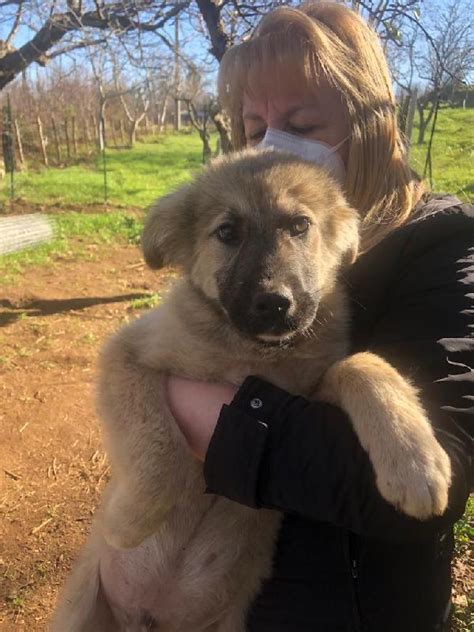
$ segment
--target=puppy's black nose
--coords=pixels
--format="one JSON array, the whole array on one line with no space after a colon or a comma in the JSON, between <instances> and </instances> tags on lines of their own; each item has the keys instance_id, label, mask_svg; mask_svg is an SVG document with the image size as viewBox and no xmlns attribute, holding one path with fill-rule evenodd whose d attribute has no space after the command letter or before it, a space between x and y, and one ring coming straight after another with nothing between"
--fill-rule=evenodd
<instances>
[{"instance_id":1,"label":"puppy's black nose","mask_svg":"<svg viewBox=\"0 0 474 632\"><path fill-rule=\"evenodd\" d=\"M288 297L277 293L262 293L256 296L254 304L254 311L257 317L267 322L278 321L285 318L291 305L291 302Z\"/></svg>"}]
</instances>

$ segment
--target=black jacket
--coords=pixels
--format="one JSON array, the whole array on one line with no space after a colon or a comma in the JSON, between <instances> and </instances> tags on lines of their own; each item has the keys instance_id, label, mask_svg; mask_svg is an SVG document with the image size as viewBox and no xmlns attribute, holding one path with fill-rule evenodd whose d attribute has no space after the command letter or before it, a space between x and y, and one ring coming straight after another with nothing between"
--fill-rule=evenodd
<instances>
[{"instance_id":1,"label":"black jacket","mask_svg":"<svg viewBox=\"0 0 474 632\"><path fill-rule=\"evenodd\" d=\"M419 218L397 230L357 260L347 277L352 304L352 351L369 350L382 356L418 386L439 440L451 458L453 476L448 509L443 516L425 521L414 520L395 510L378 493L370 460L360 445L347 416L337 407L296 397L252 376L245 381L231 404L223 408L206 457L205 473L208 490L249 506L275 508L285 513L274 561L274 576L266 582L250 613L247 628L252 632L432 632L446 629L450 606L453 523L462 516L473 480L472 459L472 428L474 404L473 357L473 289L468 287L474 276L474 207L450 201L451 207L443 199L425 205ZM250 401L257 397L264 403L260 409L251 408Z\"/></svg>"}]
</instances>

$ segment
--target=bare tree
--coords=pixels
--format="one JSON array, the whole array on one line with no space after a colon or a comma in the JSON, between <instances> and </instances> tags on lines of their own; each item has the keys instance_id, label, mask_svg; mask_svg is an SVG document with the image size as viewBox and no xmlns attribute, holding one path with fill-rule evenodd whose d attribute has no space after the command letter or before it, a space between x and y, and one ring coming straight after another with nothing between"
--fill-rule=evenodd
<instances>
[{"instance_id":1,"label":"bare tree","mask_svg":"<svg viewBox=\"0 0 474 632\"><path fill-rule=\"evenodd\" d=\"M182 75L194 67L202 66L202 60L196 60L196 47L189 49L187 39L201 37L208 41L207 59L211 61L210 68L212 73L228 48L248 36L265 13L279 5L298 5L299 0L188 0L50 0L0 0L0 24L6 36L0 44L0 90L32 64L48 65L51 60L66 54L84 59L84 53L92 48L99 58L104 47L116 51L122 65L120 72L124 77L127 91L145 81L150 82L150 76L167 79L154 82L149 107L158 125L162 125L167 103L172 94L172 80L173 60L178 60ZM418 0L345 0L348 4L368 18L386 43L400 41L402 30L409 24L418 24ZM223 114L214 103L211 115L221 136L221 147L230 147L229 126ZM105 93L118 92L103 79L97 90L101 100L99 121L105 112L105 100L110 104L117 102L111 98L105 99ZM182 25L179 47L175 46L172 30L179 17ZM131 118L126 113L131 129L133 116L129 105L130 97L123 96ZM19 32L23 36L17 49L14 44ZM26 32L34 33L30 40L23 41Z\"/></svg>"},{"instance_id":2,"label":"bare tree","mask_svg":"<svg viewBox=\"0 0 474 632\"><path fill-rule=\"evenodd\" d=\"M0 45L0 90L34 62L44 66L52 59L60 55L104 43L105 39L100 33L106 33L115 37L124 37L131 33L155 33L189 5L189 1L173 2L146 0L120 1L94 0L3 0L0 4L1 10L14 9L9 15L11 27L9 35ZM27 26L34 34L32 38L18 48L14 48L13 41L21 26Z\"/></svg>"},{"instance_id":3,"label":"bare tree","mask_svg":"<svg viewBox=\"0 0 474 632\"><path fill-rule=\"evenodd\" d=\"M210 111L212 106L212 98L209 98L208 102L203 104L199 113L194 103L189 99L183 99L186 104L191 123L198 132L203 144L203 163L205 163L211 158L212 154L210 143L209 125L211 121Z\"/></svg>"},{"instance_id":4,"label":"bare tree","mask_svg":"<svg viewBox=\"0 0 474 632\"><path fill-rule=\"evenodd\" d=\"M128 143L129 147L133 147L135 143L137 128L148 112L150 105L149 86L145 85L146 86L140 86L134 90L128 91L124 94L120 94L119 98L129 123L128 137Z\"/></svg>"},{"instance_id":5,"label":"bare tree","mask_svg":"<svg viewBox=\"0 0 474 632\"><path fill-rule=\"evenodd\" d=\"M422 144L429 124L435 116L440 100L448 100L453 91L465 82L473 66L474 60L474 47L472 22L467 17L467 13L459 2L453 2L430 18L430 30L433 46L428 46L418 57L419 77L426 82L425 91L418 97L417 106L419 117L419 127L418 144Z\"/></svg>"}]
</instances>

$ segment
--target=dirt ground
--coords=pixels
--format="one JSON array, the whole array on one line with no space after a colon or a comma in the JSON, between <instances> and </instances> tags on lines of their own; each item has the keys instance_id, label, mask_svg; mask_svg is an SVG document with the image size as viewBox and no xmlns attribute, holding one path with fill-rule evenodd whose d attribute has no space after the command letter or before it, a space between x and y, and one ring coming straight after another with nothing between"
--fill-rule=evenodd
<instances>
[{"instance_id":1,"label":"dirt ground","mask_svg":"<svg viewBox=\"0 0 474 632\"><path fill-rule=\"evenodd\" d=\"M80 260L60 258L48 267L30 268L13 287L0 287L0 631L5 632L24 630L31 632L44 630L58 590L79 547L87 534L100 491L110 472L101 444L94 404L95 367L98 352L105 338L127 320L138 315L131 305L132 300L146 297L164 286L172 274L151 272L144 267L137 247L125 246L92 247Z\"/></svg>"},{"instance_id":2,"label":"dirt ground","mask_svg":"<svg viewBox=\"0 0 474 632\"><path fill-rule=\"evenodd\" d=\"M80 258L59 257L47 267L31 268L11 287L0 286L0 630L4 632L45 630L59 587L88 531L100 492L110 473L101 444L94 404L95 367L98 352L105 338L127 320L138 315L132 303L166 287L174 275L171 271L151 272L144 267L137 247L123 245L119 246L90 246ZM456 566L456 599L461 607L465 606L469 575L472 571L465 559Z\"/></svg>"}]
</instances>

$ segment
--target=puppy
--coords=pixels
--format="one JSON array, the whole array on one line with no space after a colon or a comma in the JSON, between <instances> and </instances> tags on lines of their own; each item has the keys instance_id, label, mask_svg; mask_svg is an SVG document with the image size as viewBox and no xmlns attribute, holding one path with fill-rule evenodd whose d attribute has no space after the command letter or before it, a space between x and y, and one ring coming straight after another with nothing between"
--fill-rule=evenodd
<instances>
[{"instance_id":1,"label":"puppy","mask_svg":"<svg viewBox=\"0 0 474 632\"><path fill-rule=\"evenodd\" d=\"M413 387L382 359L367 352L348 357L348 310L339 272L357 256L359 220L325 170L287 154L249 150L214 161L190 184L154 204L144 227L142 242L146 261L156 269L168 264L182 267L183 277L163 304L122 329L111 339L102 353L99 404L113 474L88 542L62 596L51 629L57 632L93 632L155 630L162 632L243 632L246 610L264 578L270 575L272 557L281 517L275 510L255 510L206 493L201 464L192 456L166 405L163 376L168 373L206 380L239 383L249 374L259 375L297 395L314 396L342 407L349 415L361 443L372 461L380 494L403 512L420 519L445 511L450 477L449 459L437 442Z\"/></svg>"}]
</instances>

